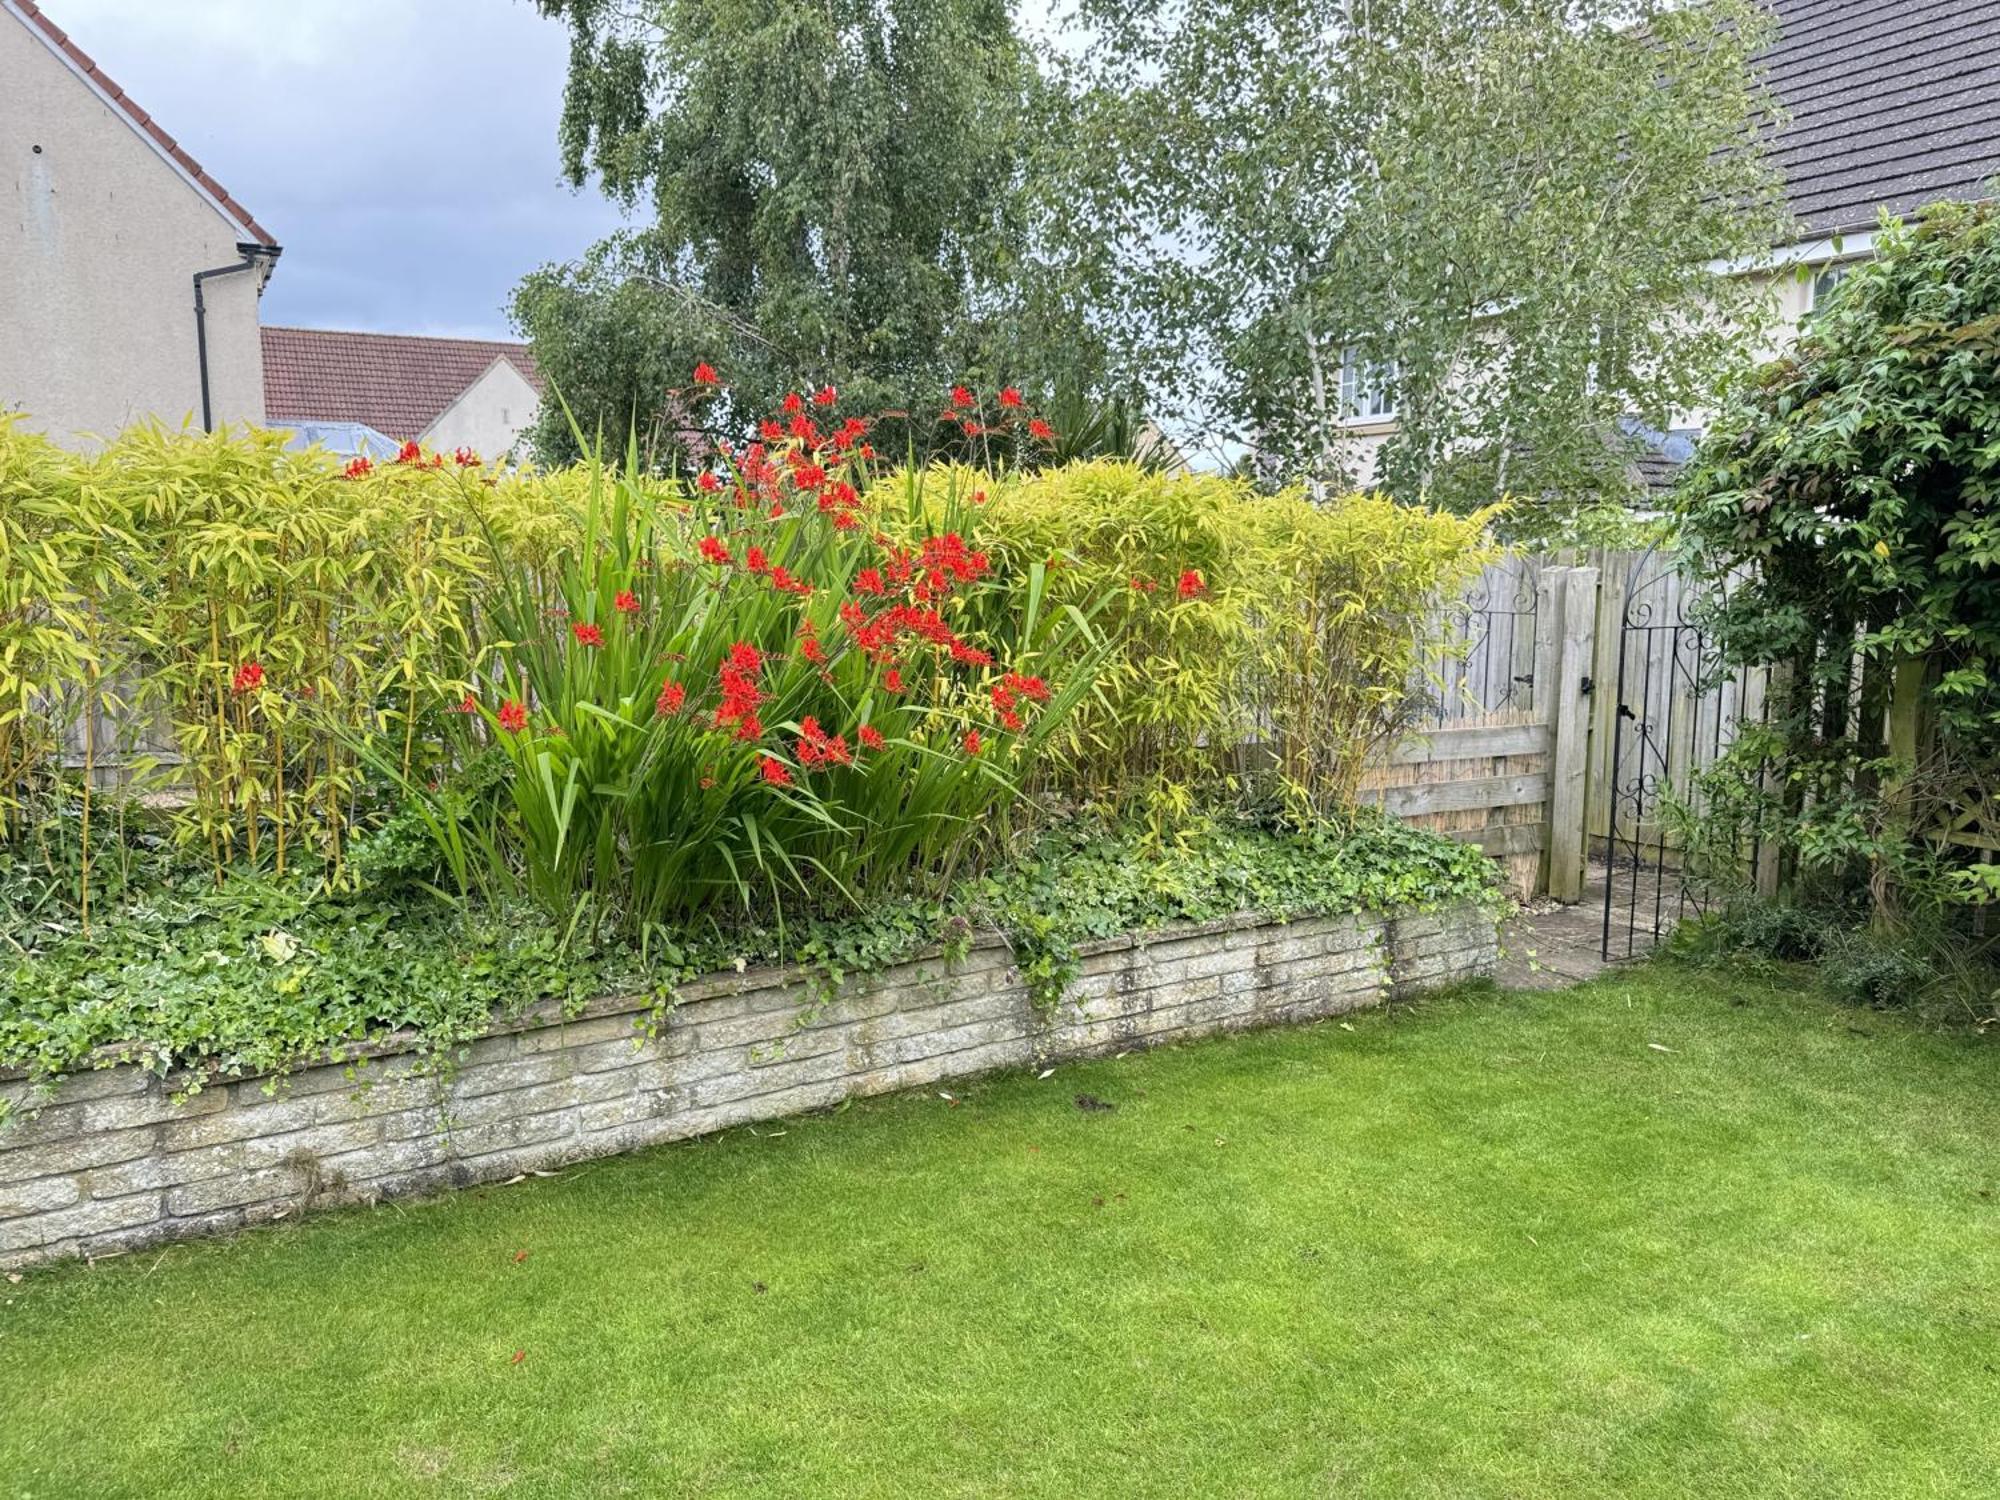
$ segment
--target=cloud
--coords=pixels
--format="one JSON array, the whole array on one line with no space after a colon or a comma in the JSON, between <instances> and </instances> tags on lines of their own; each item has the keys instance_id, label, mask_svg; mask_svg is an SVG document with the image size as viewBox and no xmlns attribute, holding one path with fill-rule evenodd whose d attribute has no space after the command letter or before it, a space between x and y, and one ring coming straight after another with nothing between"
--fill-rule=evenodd
<instances>
[{"instance_id":1,"label":"cloud","mask_svg":"<svg viewBox=\"0 0 2000 1500\"><path fill-rule=\"evenodd\" d=\"M51 17L273 232L286 251L265 298L265 322L505 337L504 300L519 277L543 261L570 259L617 226L617 213L590 189L575 195L561 183L555 137L567 51L565 31L523 3L491 0L48 0Z\"/></svg>"}]
</instances>

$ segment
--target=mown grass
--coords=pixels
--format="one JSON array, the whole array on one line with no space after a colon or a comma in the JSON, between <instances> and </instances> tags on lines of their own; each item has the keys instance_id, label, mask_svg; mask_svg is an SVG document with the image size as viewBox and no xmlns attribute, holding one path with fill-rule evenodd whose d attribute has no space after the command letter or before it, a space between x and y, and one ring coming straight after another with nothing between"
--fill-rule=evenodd
<instances>
[{"instance_id":1,"label":"mown grass","mask_svg":"<svg viewBox=\"0 0 2000 1500\"><path fill-rule=\"evenodd\" d=\"M1658 967L1557 994L1464 993L1384 1014L1076 1066L886 1101L416 1205L385 1206L0 1284L0 1496L774 1495L1990 1496L2000 1466L2000 1052L1984 1037L1937 1033L1747 980Z\"/></svg>"}]
</instances>

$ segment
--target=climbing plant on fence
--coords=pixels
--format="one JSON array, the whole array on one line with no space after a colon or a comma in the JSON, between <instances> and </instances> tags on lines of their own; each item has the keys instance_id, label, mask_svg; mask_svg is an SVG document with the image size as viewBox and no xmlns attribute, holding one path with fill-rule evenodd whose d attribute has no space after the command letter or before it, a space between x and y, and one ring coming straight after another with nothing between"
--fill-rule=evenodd
<instances>
[{"instance_id":1,"label":"climbing plant on fence","mask_svg":"<svg viewBox=\"0 0 2000 1500\"><path fill-rule=\"evenodd\" d=\"M1701 577L1744 576L1717 608L1714 624L1729 660L1779 669L1769 726L1745 735L1719 771L1712 804L1788 843L1808 876L1865 886L1881 921L1989 892L2000 822L1992 803L2000 761L2000 207L1940 204L1880 236L1875 260L1850 275L1812 317L1793 353L1765 368L1717 417L1678 497L1688 565Z\"/></svg>"}]
</instances>

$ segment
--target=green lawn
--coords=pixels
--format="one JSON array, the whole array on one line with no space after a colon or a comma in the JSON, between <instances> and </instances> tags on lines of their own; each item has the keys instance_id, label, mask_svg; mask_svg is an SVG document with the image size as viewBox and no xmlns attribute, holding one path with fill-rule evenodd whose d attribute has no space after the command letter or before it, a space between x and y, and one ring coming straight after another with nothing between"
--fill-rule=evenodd
<instances>
[{"instance_id":1,"label":"green lawn","mask_svg":"<svg viewBox=\"0 0 2000 1500\"><path fill-rule=\"evenodd\" d=\"M2000 1052L1992 1040L1939 1034L1759 984L1655 967L1556 995L1471 992L1369 1017L1016 1076L863 1106L418 1205L387 1206L0 1283L0 1497L884 1495L1437 1496L1993 1496L2000 1468Z\"/></svg>"}]
</instances>

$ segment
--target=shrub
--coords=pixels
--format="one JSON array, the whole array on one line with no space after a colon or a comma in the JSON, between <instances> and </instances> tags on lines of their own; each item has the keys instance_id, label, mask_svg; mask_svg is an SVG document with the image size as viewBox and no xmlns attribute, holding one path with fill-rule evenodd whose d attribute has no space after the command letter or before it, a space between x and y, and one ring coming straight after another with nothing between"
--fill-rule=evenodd
<instances>
[{"instance_id":1,"label":"shrub","mask_svg":"<svg viewBox=\"0 0 2000 1500\"><path fill-rule=\"evenodd\" d=\"M1350 807L1365 758L1402 725L1420 663L1437 636L1436 605L1489 561L1485 513L1467 519L1357 494L1314 505L1297 490L1263 498L1242 482L1217 476L1167 474L1127 463L1098 462L998 480L962 473L947 490L975 500L977 534L1003 574L1041 576L1052 602L1090 606L1119 648L1098 676L1096 689L1058 738L1058 786L1078 798L1105 797L1138 786L1182 810L1220 777L1274 762L1293 810L1321 816ZM973 632L983 639L1005 640L1001 622L982 621Z\"/></svg>"},{"instance_id":2,"label":"shrub","mask_svg":"<svg viewBox=\"0 0 2000 1500\"><path fill-rule=\"evenodd\" d=\"M824 435L796 436L745 455L729 480L661 493L634 467L619 475L590 462L581 541L551 578L509 572L505 549L496 546L487 612L493 679L463 700L456 758L463 765L496 745L510 764L508 829L521 849L531 889L553 906L590 898L641 927L722 903L860 904L883 891L942 888L973 843L993 838L1041 745L1089 690L1101 651L1084 609L1049 607L1038 569L1003 579L956 528L952 496L937 505L944 527L905 546L867 526L845 462ZM504 865L472 806L455 815L441 791L408 788L435 806L435 831L467 883ZM959 620L1006 621L1003 657L960 635Z\"/></svg>"}]
</instances>

